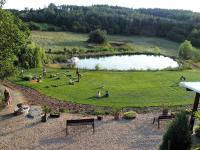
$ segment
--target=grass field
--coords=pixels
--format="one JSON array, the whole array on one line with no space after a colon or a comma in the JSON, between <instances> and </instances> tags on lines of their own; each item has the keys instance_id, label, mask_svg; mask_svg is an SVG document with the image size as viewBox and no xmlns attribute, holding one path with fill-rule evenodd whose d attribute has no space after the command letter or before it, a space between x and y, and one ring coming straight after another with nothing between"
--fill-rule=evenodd
<instances>
[{"instance_id":1,"label":"grass field","mask_svg":"<svg viewBox=\"0 0 200 150\"><path fill-rule=\"evenodd\" d=\"M67 78L65 74L71 75L76 78L75 70L57 69L47 68L47 78L40 83L34 83L27 81L22 81L18 78L11 77L11 80L16 83L33 88L47 95L61 100L74 102L76 103L89 104L101 106L120 107L144 107L153 106L172 105L181 105L192 104L194 97L194 93L188 92L184 89L178 86L180 76L182 75L186 77L188 81L196 81L200 80L199 71L194 70L182 71L169 71L129 72L105 71L87 71L81 70L82 77L80 83L77 82L73 85L69 85L69 78ZM102 96L107 89L110 93L110 98L100 98L98 99L94 97L99 89ZM42 69L34 69L29 72L33 75L38 75ZM53 78L49 78L49 74L55 74L59 72L60 79ZM104 83L105 88L101 89L101 87Z\"/></svg>"},{"instance_id":2,"label":"grass field","mask_svg":"<svg viewBox=\"0 0 200 150\"><path fill-rule=\"evenodd\" d=\"M77 48L85 50L95 50L93 51L100 49L97 47L88 47L88 45L86 41L89 35L85 34L79 34L68 32L51 32L33 31L31 36L31 40L35 42L46 49L46 50L51 49L53 50L51 51L63 51L64 48L70 49L75 48ZM131 36L110 36L109 34L108 39L111 42L122 42L126 44L127 44L135 50L132 51L137 52L152 52L159 53L171 56L177 56L179 44L171 41L160 38L152 37ZM155 47L159 47L160 51L159 52L155 50Z\"/></svg>"}]
</instances>

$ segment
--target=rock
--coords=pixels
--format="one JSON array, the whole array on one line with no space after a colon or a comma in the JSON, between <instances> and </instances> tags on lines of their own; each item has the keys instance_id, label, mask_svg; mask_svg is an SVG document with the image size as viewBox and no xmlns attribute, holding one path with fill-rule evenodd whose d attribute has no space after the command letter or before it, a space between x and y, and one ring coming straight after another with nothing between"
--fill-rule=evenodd
<instances>
[{"instance_id":1,"label":"rock","mask_svg":"<svg viewBox=\"0 0 200 150\"><path fill-rule=\"evenodd\" d=\"M28 118L34 118L41 117L41 115L43 112L41 106L31 106L31 107L28 114L27 115Z\"/></svg>"}]
</instances>

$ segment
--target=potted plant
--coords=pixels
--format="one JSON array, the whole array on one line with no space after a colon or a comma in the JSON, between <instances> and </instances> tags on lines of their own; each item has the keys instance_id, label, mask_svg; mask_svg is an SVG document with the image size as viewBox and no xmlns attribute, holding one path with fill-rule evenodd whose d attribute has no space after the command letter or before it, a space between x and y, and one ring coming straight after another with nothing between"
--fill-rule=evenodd
<instances>
[{"instance_id":1,"label":"potted plant","mask_svg":"<svg viewBox=\"0 0 200 150\"><path fill-rule=\"evenodd\" d=\"M121 109L120 108L116 108L113 110L114 120L119 120L121 112Z\"/></svg>"},{"instance_id":2,"label":"potted plant","mask_svg":"<svg viewBox=\"0 0 200 150\"><path fill-rule=\"evenodd\" d=\"M50 113L51 112L51 108L47 106L44 106L43 109L44 114L41 118L42 123L43 122L46 122L47 120L47 113Z\"/></svg>"},{"instance_id":3,"label":"potted plant","mask_svg":"<svg viewBox=\"0 0 200 150\"><path fill-rule=\"evenodd\" d=\"M55 112L51 112L50 115L51 118L59 118L60 116L60 112L59 112L53 111Z\"/></svg>"},{"instance_id":4,"label":"potted plant","mask_svg":"<svg viewBox=\"0 0 200 150\"><path fill-rule=\"evenodd\" d=\"M195 129L195 135L198 137L200 137L200 123ZM198 112L195 112L195 119L196 117L199 121L200 119L200 112L196 111Z\"/></svg>"},{"instance_id":5,"label":"potted plant","mask_svg":"<svg viewBox=\"0 0 200 150\"><path fill-rule=\"evenodd\" d=\"M123 118L127 120L135 119L137 115L137 112L133 111L130 111L123 113Z\"/></svg>"},{"instance_id":6,"label":"potted plant","mask_svg":"<svg viewBox=\"0 0 200 150\"><path fill-rule=\"evenodd\" d=\"M163 105L162 115L168 115L169 109L170 108L166 105Z\"/></svg>"},{"instance_id":7,"label":"potted plant","mask_svg":"<svg viewBox=\"0 0 200 150\"><path fill-rule=\"evenodd\" d=\"M103 118L103 116L98 115L97 118L97 120L102 120Z\"/></svg>"},{"instance_id":8,"label":"potted plant","mask_svg":"<svg viewBox=\"0 0 200 150\"><path fill-rule=\"evenodd\" d=\"M195 135L198 137L200 137L200 125L198 125L195 129Z\"/></svg>"}]
</instances>

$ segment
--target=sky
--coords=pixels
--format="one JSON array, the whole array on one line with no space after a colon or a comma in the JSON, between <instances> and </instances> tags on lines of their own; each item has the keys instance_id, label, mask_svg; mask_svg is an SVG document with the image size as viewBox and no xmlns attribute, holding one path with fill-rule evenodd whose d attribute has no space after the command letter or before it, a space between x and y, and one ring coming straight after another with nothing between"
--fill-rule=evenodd
<instances>
[{"instance_id":1,"label":"sky","mask_svg":"<svg viewBox=\"0 0 200 150\"><path fill-rule=\"evenodd\" d=\"M4 8L8 8L17 9L21 10L27 7L28 8L33 8L35 9L40 8L47 7L49 3L53 3L57 5L61 5L63 4L67 5L71 5L88 6L96 4L105 4L115 6L119 6L133 8L157 8L176 9L180 9L189 10L197 12L200 12L200 6L199 8L200 1L198 0L7 0L7 2L4 6Z\"/></svg>"}]
</instances>

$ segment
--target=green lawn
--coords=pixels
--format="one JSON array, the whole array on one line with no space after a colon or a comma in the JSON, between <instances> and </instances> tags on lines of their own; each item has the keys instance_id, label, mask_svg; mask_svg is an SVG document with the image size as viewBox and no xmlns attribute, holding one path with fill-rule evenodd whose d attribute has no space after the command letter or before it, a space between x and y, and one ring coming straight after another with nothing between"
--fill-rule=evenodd
<instances>
[{"instance_id":1,"label":"green lawn","mask_svg":"<svg viewBox=\"0 0 200 150\"><path fill-rule=\"evenodd\" d=\"M26 86L31 87L47 95L61 100L68 101L85 104L92 104L101 106L122 107L142 107L167 105L181 105L192 104L194 97L194 93L187 91L178 86L179 79L181 75L185 76L188 81L200 81L200 71L193 70L183 71L174 71L136 72L101 71L85 71L81 70L82 77L80 82L75 82L75 85L69 85L69 79L64 75L65 73L70 74L74 77L76 77L75 70L68 70L69 72L66 71L66 69L52 69L48 68L47 71L48 72L47 76L53 73L59 73L60 79L51 78L47 78L40 83L32 83L28 81L21 81L17 78L12 77L11 80L18 84ZM102 96L107 89L110 93L110 98L102 98L98 99L94 98L97 92L104 82L105 86L104 89L100 89ZM29 71L32 74L38 75L42 69L34 69ZM58 87L52 87L56 85Z\"/></svg>"},{"instance_id":2,"label":"green lawn","mask_svg":"<svg viewBox=\"0 0 200 150\"><path fill-rule=\"evenodd\" d=\"M85 34L80 34L68 32L51 32L33 31L31 35L31 40L35 42L46 49L46 50L51 49L53 50L51 51L63 51L64 48L70 49L75 48L79 48L85 50L98 50L98 47L88 47L88 45L86 41L89 35ZM114 36L108 35L108 40L112 42L122 42L126 45L124 46L127 47L126 43L127 44L133 48L135 53L136 52L153 52L157 53L159 52L155 51L155 47L159 47L160 49L159 53L171 56L177 56L178 51L179 43L173 42L165 39L153 37L133 36Z\"/></svg>"}]
</instances>

